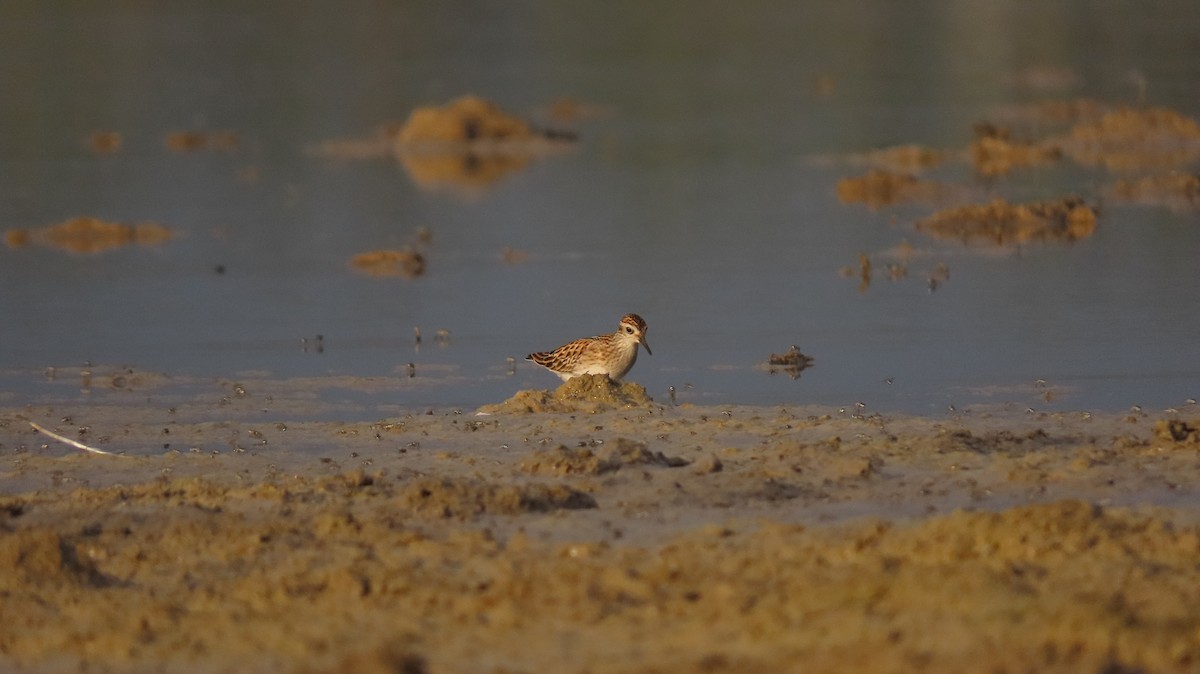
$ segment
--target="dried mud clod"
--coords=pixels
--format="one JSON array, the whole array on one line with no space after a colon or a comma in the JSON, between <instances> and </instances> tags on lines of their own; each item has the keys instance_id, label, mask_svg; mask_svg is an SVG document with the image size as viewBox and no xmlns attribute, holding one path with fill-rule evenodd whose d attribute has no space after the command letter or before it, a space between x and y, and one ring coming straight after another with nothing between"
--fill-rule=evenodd
<instances>
[{"instance_id":1,"label":"dried mud clod","mask_svg":"<svg viewBox=\"0 0 1200 674\"><path fill-rule=\"evenodd\" d=\"M552 393L545 390L521 390L504 402L496 405L486 405L480 408L479 414L511 414L557 412L582 412L593 413L607 410L649 407L653 402L642 385L631 382L614 382L605 375L595 375L585 374L566 381Z\"/></svg>"},{"instance_id":2,"label":"dried mud clod","mask_svg":"<svg viewBox=\"0 0 1200 674\"><path fill-rule=\"evenodd\" d=\"M793 345L783 354L771 354L766 363L758 367L771 374L784 373L795 379L799 377L802 371L812 366L814 362L813 358L802 353L797 346Z\"/></svg>"},{"instance_id":3,"label":"dried mud clod","mask_svg":"<svg viewBox=\"0 0 1200 674\"><path fill-rule=\"evenodd\" d=\"M527 484L522 485L496 484L470 479L425 478L408 485L399 495L400 504L416 514L435 517L463 519L485 514L511 515L534 512L547 512L557 510L589 509L598 507L594 498L583 492L561 485Z\"/></svg>"},{"instance_id":4,"label":"dried mud clod","mask_svg":"<svg viewBox=\"0 0 1200 674\"><path fill-rule=\"evenodd\" d=\"M660 452L650 451L644 443L618 438L613 444L595 451L587 448L569 448L561 445L557 448L537 450L525 456L520 465L524 472L545 475L597 475L617 471L626 466L640 465L644 466L679 467L689 465L691 461L678 457L669 457Z\"/></svg>"},{"instance_id":5,"label":"dried mud clod","mask_svg":"<svg viewBox=\"0 0 1200 674\"><path fill-rule=\"evenodd\" d=\"M935 238L946 240L956 240L968 245L1007 247L1038 241L1056 241L1071 242L1092 236L1097 223L1097 211L1078 197L1019 204L1012 204L1003 199L997 199L987 204L958 207L940 211L915 223L916 229Z\"/></svg>"},{"instance_id":6,"label":"dried mud clod","mask_svg":"<svg viewBox=\"0 0 1200 674\"><path fill-rule=\"evenodd\" d=\"M34 243L74 253L91 254L135 244L147 246L159 245L170 240L172 236L171 230L160 224L151 222L132 224L107 221L92 217L78 217L56 224L38 228L25 229L17 228L7 230L5 234L6 243L11 248L20 248Z\"/></svg>"}]
</instances>

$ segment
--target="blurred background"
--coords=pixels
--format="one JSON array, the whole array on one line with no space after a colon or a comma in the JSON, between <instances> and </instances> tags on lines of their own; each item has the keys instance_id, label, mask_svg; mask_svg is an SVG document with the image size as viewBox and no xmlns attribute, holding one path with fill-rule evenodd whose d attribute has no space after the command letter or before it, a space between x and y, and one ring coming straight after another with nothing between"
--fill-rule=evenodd
<instances>
[{"instance_id":1,"label":"blurred background","mask_svg":"<svg viewBox=\"0 0 1200 674\"><path fill-rule=\"evenodd\" d=\"M75 375L85 367L124 367L195 378L232 379L250 374L289 379L342 377L395 379L363 404L475 406L559 381L521 358L578 337L613 331L623 312L645 317L654 356L642 355L630 376L658 400L712 404L816 404L926 413L993 403L1042 410L1182 406L1200 394L1200 213L1187 190L1156 196L1130 187L1161 176L1195 176L1198 155L1188 122L1200 114L1200 17L1190 2L817 2L813 3L625 2L129 2L0 4L0 309L0 398L15 403L60 394L46 368ZM472 93L559 139L494 173L430 174L395 152L395 134L416 107L442 105ZM999 170L979 165L980 137L1032 144L1074 138L1112 110L1170 109L1182 121L1153 147L1176 153L1165 161L1120 166L1068 151ZM941 209L1002 199L1017 203L1077 195L1099 213L1094 229L1081 236L979 240L931 235L916 224ZM922 182L933 190L860 202L838 187L875 169ZM121 241L84 250L59 242L50 228L76 217L126 225ZM385 276L354 267L355 255L380 250L418 251L424 268ZM801 372L769 371L768 360L795 345L814 362ZM931 161L901 162L883 150L912 145L931 153Z\"/></svg>"}]
</instances>

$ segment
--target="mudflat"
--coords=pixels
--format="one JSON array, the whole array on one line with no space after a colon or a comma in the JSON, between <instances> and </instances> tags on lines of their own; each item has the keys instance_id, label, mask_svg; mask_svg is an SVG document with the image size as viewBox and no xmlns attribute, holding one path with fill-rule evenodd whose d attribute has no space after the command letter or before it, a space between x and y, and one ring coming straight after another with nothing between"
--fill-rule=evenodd
<instances>
[{"instance_id":1,"label":"mudflat","mask_svg":"<svg viewBox=\"0 0 1200 674\"><path fill-rule=\"evenodd\" d=\"M235 396L199 414L197 405L163 423L160 412L129 404L111 407L82 434L60 407L0 408L0 663L7 672L487 672L956 671L1185 672L1200 667L1200 436L1194 407L1161 413L1040 413L1014 409L950 411L940 418L873 414L864 409L664 405L639 396L637 389L589 383L547 392L522 392L506 403L478 411L438 409L361 422L292 421L243 415ZM122 456L89 455L32 430L29 420L82 442L104 443Z\"/></svg>"}]
</instances>

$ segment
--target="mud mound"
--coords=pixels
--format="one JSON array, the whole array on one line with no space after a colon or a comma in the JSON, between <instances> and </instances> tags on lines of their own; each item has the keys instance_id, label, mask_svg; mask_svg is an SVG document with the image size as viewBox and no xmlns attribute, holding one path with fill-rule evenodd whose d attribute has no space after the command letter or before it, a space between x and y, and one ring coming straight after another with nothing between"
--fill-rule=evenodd
<instances>
[{"instance_id":1,"label":"mud mound","mask_svg":"<svg viewBox=\"0 0 1200 674\"><path fill-rule=\"evenodd\" d=\"M1050 144L1028 141L1021 141L1011 138L1008 130L988 124L976 125L976 137L969 149L972 163L979 174L986 176L1004 175L1015 168L1046 165L1058 161L1063 155L1061 148Z\"/></svg>"},{"instance_id":2,"label":"mud mound","mask_svg":"<svg viewBox=\"0 0 1200 674\"><path fill-rule=\"evenodd\" d=\"M631 382L614 382L605 375L584 375L567 380L552 393L544 390L529 390L521 391L499 405L486 405L480 408L479 414L510 414L556 412L578 412L593 413L607 410L646 407L650 406L653 401L647 394L644 386Z\"/></svg>"},{"instance_id":3,"label":"mud mound","mask_svg":"<svg viewBox=\"0 0 1200 674\"><path fill-rule=\"evenodd\" d=\"M938 239L959 241L967 245L1007 247L1038 241L1057 241L1070 242L1091 236L1096 228L1097 212L1076 196L1062 199L1022 204L1012 204L1000 198L986 204L965 206L944 210L916 222L916 229Z\"/></svg>"},{"instance_id":4,"label":"mud mound","mask_svg":"<svg viewBox=\"0 0 1200 674\"><path fill-rule=\"evenodd\" d=\"M491 102L475 96L463 96L443 106L418 108L412 111L407 120L395 135L395 147L402 163L415 182L424 187L432 188L448 186L472 190L487 187L509 174L522 169L533 159L559 150L574 138L569 135L540 132L523 120L507 113Z\"/></svg>"}]
</instances>

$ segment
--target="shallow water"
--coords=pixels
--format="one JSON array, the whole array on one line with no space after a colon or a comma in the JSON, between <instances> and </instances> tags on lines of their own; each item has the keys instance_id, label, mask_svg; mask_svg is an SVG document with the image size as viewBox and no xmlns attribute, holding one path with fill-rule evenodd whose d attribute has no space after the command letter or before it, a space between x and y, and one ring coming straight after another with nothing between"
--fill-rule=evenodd
<instances>
[{"instance_id":1,"label":"shallow water","mask_svg":"<svg viewBox=\"0 0 1200 674\"><path fill-rule=\"evenodd\" d=\"M1077 97L1170 107L1192 118L1200 114L1200 22L1187 2L1159 2L1152 13L1118 3L862 3L855 7L748 5L731 14L718 3L563 5L507 2L503 8L452 8L434 3L389 10L374 3L277 9L223 2L79 9L18 5L0 7L0 126L0 229L49 225L76 216L165 224L178 234L169 243L81 256L43 247L0 247L0 380L10 400L63 395L43 374L50 365L69 372L94 362L217 380L263 371L273 377L404 376L411 361L420 381L373 395L398 406L474 406L558 381L520 358L580 336L612 330L625 311L646 317L654 356L643 354L631 376L658 398L709 403L854 405L914 412L999 403L1046 408L1172 407L1200 395L1197 211L1103 203L1096 235L1079 241L986 252L925 238L911 224L933 209L921 203L876 211L837 201L836 181L865 171L851 156L903 143L964 149L975 125L1014 103ZM472 92L537 121L557 98L572 97L600 112L575 124L581 140L569 151L540 159L483 190L421 187L395 158L331 159L312 150L328 140L367 137L420 105L441 103ZM1026 200L1078 193L1095 204L1118 175L1063 163L984 180L960 162L930 172L978 197ZM407 244L422 226L432 233L425 276L375 279L350 269L353 254ZM866 290L842 272L906 241L917 249L902 281L876 277ZM168 151L163 137L177 130L234 131L235 149ZM754 367L794 344L816 360L796 381ZM121 151L97 155L86 140L102 130L122 133ZM950 279L931 292L926 278L941 263ZM520 264L503 261L506 246L529 254ZM413 327L425 336L414 350Z\"/></svg>"}]
</instances>

